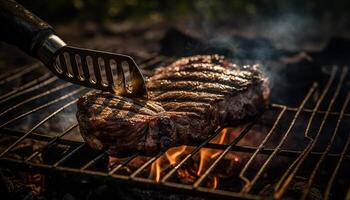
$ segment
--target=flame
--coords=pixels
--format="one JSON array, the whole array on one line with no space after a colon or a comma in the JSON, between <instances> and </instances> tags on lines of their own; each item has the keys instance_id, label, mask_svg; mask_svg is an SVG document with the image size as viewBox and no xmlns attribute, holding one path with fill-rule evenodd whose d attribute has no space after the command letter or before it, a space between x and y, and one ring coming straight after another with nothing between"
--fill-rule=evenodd
<instances>
[{"instance_id":1,"label":"flame","mask_svg":"<svg viewBox=\"0 0 350 200\"><path fill-rule=\"evenodd\" d=\"M217 176L214 176L213 183L213 185L212 189L216 189L218 184Z\"/></svg>"},{"instance_id":2,"label":"flame","mask_svg":"<svg viewBox=\"0 0 350 200\"><path fill-rule=\"evenodd\" d=\"M149 178L153 179L157 182L159 182L161 177L161 172L169 167L169 166L174 165L177 163L177 160L180 155L186 150L186 146L184 144L183 146L175 147L172 148L168 150L167 151L165 154L166 155L159 158L154 162L152 163L151 167L151 171L149 177Z\"/></svg>"},{"instance_id":3,"label":"flame","mask_svg":"<svg viewBox=\"0 0 350 200\"><path fill-rule=\"evenodd\" d=\"M161 173L161 168L160 163L161 165L160 159L157 159L156 161L152 163L151 167L150 178L152 178L158 182L160 181Z\"/></svg>"},{"instance_id":4,"label":"flame","mask_svg":"<svg viewBox=\"0 0 350 200\"><path fill-rule=\"evenodd\" d=\"M212 149L202 148L200 151L200 157L199 166L197 171L197 175L200 176L204 170L205 166L207 165L209 160L212 160L216 158L220 155L221 151L216 150ZM212 143L222 144L224 143L228 133L228 129L223 129L219 138L217 137L212 140Z\"/></svg>"},{"instance_id":5,"label":"flame","mask_svg":"<svg viewBox=\"0 0 350 200\"><path fill-rule=\"evenodd\" d=\"M224 129L223 131L222 129L222 134L220 138L218 143L221 144L223 144L227 135L228 131L228 129ZM213 142L215 142L214 140Z\"/></svg>"},{"instance_id":6,"label":"flame","mask_svg":"<svg viewBox=\"0 0 350 200\"><path fill-rule=\"evenodd\" d=\"M184 145L182 146L169 149L166 153L166 156L168 160L170 163L170 165L175 165L177 161L178 156L179 156L186 150L186 146Z\"/></svg>"},{"instance_id":7,"label":"flame","mask_svg":"<svg viewBox=\"0 0 350 200\"><path fill-rule=\"evenodd\" d=\"M166 151L166 153L153 162L151 166L150 171L149 178L154 180L159 183L162 177L162 173L166 173L165 171L178 163L179 157L185 153L187 146L183 145L178 147L174 147ZM222 152L222 150L211 149L207 148L201 148L199 152L199 163L198 168L191 176L191 172L187 170L179 171L179 176L185 179L191 183L191 180L194 181L205 172L205 171L214 160L218 158L218 157ZM233 136L232 134L236 133L240 129L231 130L233 129L223 129L220 134L211 141L211 143L220 144L228 144ZM215 190L218 186L219 182L218 176L213 176L211 179L210 187ZM232 160L238 163L239 159L237 156L233 156Z\"/></svg>"}]
</instances>

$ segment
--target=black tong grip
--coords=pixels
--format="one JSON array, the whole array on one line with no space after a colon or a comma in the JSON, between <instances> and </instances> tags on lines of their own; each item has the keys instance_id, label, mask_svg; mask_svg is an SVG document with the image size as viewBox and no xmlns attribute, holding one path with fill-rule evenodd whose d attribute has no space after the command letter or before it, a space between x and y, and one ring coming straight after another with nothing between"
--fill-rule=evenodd
<instances>
[{"instance_id":1,"label":"black tong grip","mask_svg":"<svg viewBox=\"0 0 350 200\"><path fill-rule=\"evenodd\" d=\"M36 50L48 36L54 32L52 27L44 21L13 0L0 0L0 40L5 42L16 46L27 53L32 56L36 56Z\"/></svg>"}]
</instances>

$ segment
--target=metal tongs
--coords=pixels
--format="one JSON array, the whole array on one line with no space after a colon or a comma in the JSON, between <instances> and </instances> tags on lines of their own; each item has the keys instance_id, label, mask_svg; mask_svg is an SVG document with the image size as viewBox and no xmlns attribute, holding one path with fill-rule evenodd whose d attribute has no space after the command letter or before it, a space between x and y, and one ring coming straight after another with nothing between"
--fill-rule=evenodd
<instances>
[{"instance_id":1,"label":"metal tongs","mask_svg":"<svg viewBox=\"0 0 350 200\"><path fill-rule=\"evenodd\" d=\"M0 40L16 46L28 54L42 61L55 75L64 80L87 87L113 93L117 95L136 97L147 97L147 92L143 75L135 62L130 56L119 54L99 51L80 48L69 46L55 34L53 28L44 21L13 0L0 0Z\"/></svg>"}]
</instances>

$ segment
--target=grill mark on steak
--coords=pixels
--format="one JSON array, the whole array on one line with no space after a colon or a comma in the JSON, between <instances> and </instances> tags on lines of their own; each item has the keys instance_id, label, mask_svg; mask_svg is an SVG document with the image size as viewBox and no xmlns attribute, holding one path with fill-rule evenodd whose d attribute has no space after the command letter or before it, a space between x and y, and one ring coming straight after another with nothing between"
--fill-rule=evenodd
<instances>
[{"instance_id":1,"label":"grill mark on steak","mask_svg":"<svg viewBox=\"0 0 350 200\"><path fill-rule=\"evenodd\" d=\"M100 106L108 107L120 110L124 110L140 114L151 115L155 115L156 113L165 111L162 107L151 101L143 101L133 100L116 96L111 95L106 93L107 94L99 94L98 93L91 95L87 95L86 98L91 98L91 101L87 102L87 106L96 105L102 105Z\"/></svg>"},{"instance_id":2,"label":"grill mark on steak","mask_svg":"<svg viewBox=\"0 0 350 200\"><path fill-rule=\"evenodd\" d=\"M155 74L160 75L158 76L166 75L170 73L181 72L201 72L207 74L218 74L222 75L223 74L226 76L232 76L235 78L239 78L246 79L251 80L249 79L256 78L253 73L257 73L254 71L250 71L238 68L236 67L238 66L229 66L227 67L210 64L191 64L193 65L179 66L170 68L168 67L163 69L157 70ZM250 68L254 69L258 68L257 64L252 66L245 66L246 68ZM155 77L150 77L153 78Z\"/></svg>"},{"instance_id":3,"label":"grill mark on steak","mask_svg":"<svg viewBox=\"0 0 350 200\"><path fill-rule=\"evenodd\" d=\"M97 98L97 101L95 101L94 105L99 105L103 107L107 106L116 110L121 111L126 111L132 113L146 115L155 115L158 113L148 109L147 109L144 107L137 106L130 104L125 104L125 102L121 101L111 101L106 104L105 101L101 100L100 102Z\"/></svg>"},{"instance_id":4,"label":"grill mark on steak","mask_svg":"<svg viewBox=\"0 0 350 200\"><path fill-rule=\"evenodd\" d=\"M213 109L211 105L207 103L191 102L166 102L168 103L164 103L161 105L165 108L164 109L171 111L181 111L197 113L203 114L210 109Z\"/></svg>"},{"instance_id":5,"label":"grill mark on steak","mask_svg":"<svg viewBox=\"0 0 350 200\"><path fill-rule=\"evenodd\" d=\"M241 89L236 87L228 86L223 84L215 83L208 83L196 81L187 81L177 80L173 81L169 80L154 80L148 84L148 91L149 91L157 95L164 93L168 91L187 91L204 92L213 94L226 95L232 95L233 91L240 91Z\"/></svg>"},{"instance_id":6,"label":"grill mark on steak","mask_svg":"<svg viewBox=\"0 0 350 200\"><path fill-rule=\"evenodd\" d=\"M151 94L150 96L153 100L161 102L186 102L190 101L193 102L197 102L208 103L213 102L214 99L220 99L224 96L220 95L218 95L202 92L181 91L169 91L158 96L154 95Z\"/></svg>"},{"instance_id":7,"label":"grill mark on steak","mask_svg":"<svg viewBox=\"0 0 350 200\"><path fill-rule=\"evenodd\" d=\"M202 71L210 72L221 73L228 72L227 67L225 67L212 63L204 63L206 64L200 63L196 63L189 65L177 66L175 65L174 67L170 68L163 68L158 70L157 73L165 73L183 71L189 72ZM233 66L229 68L232 70L235 69L238 69L236 65Z\"/></svg>"},{"instance_id":8,"label":"grill mark on steak","mask_svg":"<svg viewBox=\"0 0 350 200\"><path fill-rule=\"evenodd\" d=\"M245 87L250 84L250 80L249 80L239 77L231 75L227 75L218 73L214 73L196 72L176 72L172 73L168 73L156 74L148 80L151 82L153 80L171 80L188 81L196 81L206 83L217 83L233 87Z\"/></svg>"}]
</instances>

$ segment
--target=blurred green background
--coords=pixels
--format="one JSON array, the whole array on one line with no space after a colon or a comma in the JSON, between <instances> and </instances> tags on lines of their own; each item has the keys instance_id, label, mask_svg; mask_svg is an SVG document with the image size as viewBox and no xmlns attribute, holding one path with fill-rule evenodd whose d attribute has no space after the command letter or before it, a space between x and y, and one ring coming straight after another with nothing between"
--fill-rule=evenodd
<instances>
[{"instance_id":1,"label":"blurred green background","mask_svg":"<svg viewBox=\"0 0 350 200\"><path fill-rule=\"evenodd\" d=\"M218 20L229 20L233 18L251 19L255 17L269 17L278 16L284 12L306 13L317 18L326 18L336 20L340 18L348 18L349 14L350 0L323 1L313 0L261 0L257 1L247 0L195 0L191 1L185 0L94 0L57 0L53 1L43 0L19 0L17 1L42 18L52 23L63 22L74 20L92 20L98 22L103 22L108 20L143 19L141 20L159 18L165 19L199 15L207 19Z\"/></svg>"}]
</instances>

